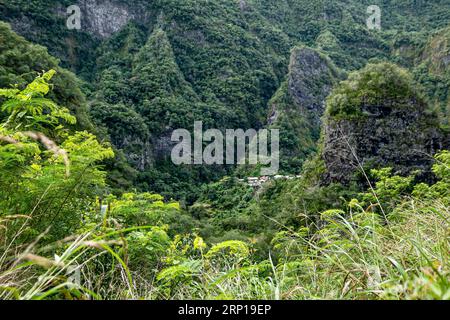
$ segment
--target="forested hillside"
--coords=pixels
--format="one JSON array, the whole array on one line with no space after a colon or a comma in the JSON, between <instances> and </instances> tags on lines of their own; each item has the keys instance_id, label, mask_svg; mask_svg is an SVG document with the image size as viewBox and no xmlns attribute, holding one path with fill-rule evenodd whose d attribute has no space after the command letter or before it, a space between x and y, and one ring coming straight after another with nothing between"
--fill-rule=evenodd
<instances>
[{"instance_id":1,"label":"forested hillside","mask_svg":"<svg viewBox=\"0 0 450 320\"><path fill-rule=\"evenodd\" d=\"M47 47L50 53L60 59L63 66L78 74L87 83L82 86L90 104L91 115L103 138L110 139L121 156L116 156L116 162L121 164L110 169L110 184L119 189L133 186L143 190L153 190L191 202L196 196L186 192L187 186L215 180L229 172L228 168L174 168L167 159L171 147L168 135L173 129L193 127L192 119L201 120L210 128L262 128L270 122L272 101L281 95L288 73L296 73L302 65L290 65L292 47L303 46L313 48L330 57L332 62L343 72L361 68L371 59L387 59L411 68L421 68L415 72L423 84L433 83L428 89L433 98L438 98L444 111L448 103L447 78L432 72L422 72L426 67L429 42L434 32L446 26L449 19L446 2L391 1L380 4L383 14L383 27L381 32L369 31L366 26L367 6L374 3L354 1L236 1L137 1L132 5L119 1L81 1L83 29L79 30L67 30L65 8L71 4L61 1L15 1L7 2L0 7L4 20L12 24L13 29L32 41ZM305 157L314 150L320 126L317 122L310 129L303 119L305 115L299 115L287 123L282 117L273 127L282 127L284 140L283 145L292 153L282 160L282 169L287 173L298 173ZM124 114L137 129L127 132L130 127L123 119ZM101 110L113 110L106 119ZM322 108L315 113L317 118L321 117ZM302 142L295 140L301 133ZM297 99L293 104L303 104Z\"/></svg>"},{"instance_id":2,"label":"forested hillside","mask_svg":"<svg viewBox=\"0 0 450 320\"><path fill-rule=\"evenodd\" d=\"M68 28L72 1L0 0L0 147L0 299L377 299L450 299L449 219L450 185L450 1L389 0L367 1L345 0L154 0L150 1L80 0L76 4L80 9L80 29ZM173 164L173 130L184 129L191 133L200 120L204 131L212 128L224 133L229 129L279 130L279 172L271 177L261 174L261 164ZM373 4L380 8L381 27L374 29L367 26Z\"/></svg>"}]
</instances>

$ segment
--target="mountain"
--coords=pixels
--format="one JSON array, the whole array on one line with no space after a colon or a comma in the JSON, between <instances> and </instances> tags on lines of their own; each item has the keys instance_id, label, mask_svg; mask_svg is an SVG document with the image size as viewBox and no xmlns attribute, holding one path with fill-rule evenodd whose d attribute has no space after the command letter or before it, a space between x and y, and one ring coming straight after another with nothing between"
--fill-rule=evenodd
<instances>
[{"instance_id":1,"label":"mountain","mask_svg":"<svg viewBox=\"0 0 450 320\"><path fill-rule=\"evenodd\" d=\"M0 0L0 299L90 299L247 299L357 299L448 299L450 291L450 95L450 1L444 0L147 0ZM270 165L279 171L267 176L262 163L239 165L175 164L170 155L188 147L171 139L183 129L183 142L194 141L194 160L202 146L215 159L235 153L252 156L253 148L221 146L221 134L242 128L251 147L271 128ZM199 122L214 138L198 143L196 131ZM264 144L258 144L259 156L268 151Z\"/></svg>"},{"instance_id":2,"label":"mountain","mask_svg":"<svg viewBox=\"0 0 450 320\"><path fill-rule=\"evenodd\" d=\"M428 179L432 176L430 171L433 163L432 155L448 147L448 140L445 133L440 127L439 117L430 107L425 100L424 96L414 84L412 76L405 70L388 63L370 64L360 71L349 74L348 80L342 82L334 89L327 102L327 113L325 119L322 157L325 161L327 180L331 182L349 183L362 168L380 168L389 167L393 168L393 173L405 176L414 172L424 180Z\"/></svg>"},{"instance_id":3,"label":"mountain","mask_svg":"<svg viewBox=\"0 0 450 320\"><path fill-rule=\"evenodd\" d=\"M294 47L292 50L287 78L269 102L270 114L268 121L269 127L280 129L281 167L288 172L299 172L302 163L308 155L315 151L321 128L321 118L325 109L325 101L331 90L339 81L345 77L345 73L338 69L328 57L317 50L306 47Z\"/></svg>"},{"instance_id":4,"label":"mountain","mask_svg":"<svg viewBox=\"0 0 450 320\"><path fill-rule=\"evenodd\" d=\"M287 174L298 174L306 158L317 150L326 97L337 83L345 78L347 73L364 67L368 62L391 61L411 70L415 80L424 86L431 108L438 109L444 125L448 116L448 26L450 19L448 1L427 2L406 0L379 1L382 17L381 31L367 29L366 22L371 1L235 0L188 0L184 1L162 0L129 2L118 0L83 0L78 3L81 13L81 30L68 30L65 22L73 12L66 13L71 1L33 1L13 0L0 3L0 19L10 23L15 31L31 41L47 47L50 54L60 59L62 66L77 74L80 79L80 106L70 108L82 113L88 110L96 131L101 138L112 142L116 151L116 160L109 164L110 182L118 190L132 187L160 192L167 196L193 199L191 192L199 192L198 186L234 171L231 167L193 167L174 166L169 159L171 147L170 132L178 127L192 130L194 120L202 120L205 128L280 128L282 140L281 171ZM29 62L32 71L40 71L41 67Z\"/></svg>"}]
</instances>

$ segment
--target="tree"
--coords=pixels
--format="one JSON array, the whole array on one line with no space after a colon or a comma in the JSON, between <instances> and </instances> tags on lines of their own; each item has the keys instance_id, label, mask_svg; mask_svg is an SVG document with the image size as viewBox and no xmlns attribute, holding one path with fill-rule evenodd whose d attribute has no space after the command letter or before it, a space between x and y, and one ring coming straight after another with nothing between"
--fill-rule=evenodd
<instances>
[{"instance_id":1,"label":"tree","mask_svg":"<svg viewBox=\"0 0 450 320\"><path fill-rule=\"evenodd\" d=\"M22 237L33 236L49 231L46 236L52 239L67 235L74 231L81 223L83 215L92 208L95 197L105 185L105 174L98 165L100 161L112 157L113 153L109 147L101 145L92 134L85 132L72 132L64 128L64 124L74 124L76 121L66 108L62 108L44 96L49 93L51 86L49 82L55 73L54 69L40 75L23 90L15 89L0 89L0 96L6 98L1 110L7 114L6 120L0 124L0 195L0 216L19 215L27 215L27 220L23 225L21 220L7 231L13 233L19 228L25 227Z\"/></svg>"}]
</instances>

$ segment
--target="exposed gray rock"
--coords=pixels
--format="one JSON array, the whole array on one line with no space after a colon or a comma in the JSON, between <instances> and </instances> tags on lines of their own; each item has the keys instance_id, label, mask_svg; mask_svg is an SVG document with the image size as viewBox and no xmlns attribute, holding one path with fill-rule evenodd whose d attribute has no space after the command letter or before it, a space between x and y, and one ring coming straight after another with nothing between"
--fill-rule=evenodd
<instances>
[{"instance_id":1,"label":"exposed gray rock","mask_svg":"<svg viewBox=\"0 0 450 320\"><path fill-rule=\"evenodd\" d=\"M342 76L330 59L316 50L305 47L297 47L292 50L289 67L289 72L286 80L271 100L269 106L267 121L269 125L281 129L281 137L290 137L281 141L281 161L289 166L288 170L300 170L302 161L315 149L320 135L321 121L325 108L325 101L333 86Z\"/></svg>"},{"instance_id":2,"label":"exposed gray rock","mask_svg":"<svg viewBox=\"0 0 450 320\"><path fill-rule=\"evenodd\" d=\"M20 34L25 34L29 36L31 38L35 38L40 29L36 28L35 29L34 22L29 17L25 16L21 16L20 19L14 19L10 21L11 26L14 31Z\"/></svg>"},{"instance_id":3,"label":"exposed gray rock","mask_svg":"<svg viewBox=\"0 0 450 320\"><path fill-rule=\"evenodd\" d=\"M131 20L136 20L144 23L148 18L149 13L144 8L142 1L135 1L128 3L117 0L79 0L76 4L81 8L81 30L86 31L101 38L106 38L119 31ZM66 17L68 16L65 8L59 6L58 11L59 15Z\"/></svg>"},{"instance_id":4,"label":"exposed gray rock","mask_svg":"<svg viewBox=\"0 0 450 320\"><path fill-rule=\"evenodd\" d=\"M244 11L247 7L247 2L244 0L239 0L239 6L241 11Z\"/></svg>"},{"instance_id":5,"label":"exposed gray rock","mask_svg":"<svg viewBox=\"0 0 450 320\"><path fill-rule=\"evenodd\" d=\"M417 170L423 172L420 176L430 178L429 172L433 162L433 155L445 146L445 139L443 133L439 128L439 122L435 115L426 110L426 105L412 99L406 104L410 107L399 106L394 102L385 101L380 105L366 105L361 107L366 116L354 119L327 119L324 129L324 145L322 154L327 170L325 182L334 182L347 183L351 181L356 170L360 170L360 166L367 168L393 167L395 174L405 175Z\"/></svg>"},{"instance_id":6,"label":"exposed gray rock","mask_svg":"<svg viewBox=\"0 0 450 320\"><path fill-rule=\"evenodd\" d=\"M158 137L154 143L154 149L155 157L159 159L161 159L169 157L173 148L177 143L172 141L171 136L172 132L168 132L164 134L163 134L159 137Z\"/></svg>"},{"instance_id":7,"label":"exposed gray rock","mask_svg":"<svg viewBox=\"0 0 450 320\"><path fill-rule=\"evenodd\" d=\"M294 48L292 52L289 66L288 89L289 94L292 98L297 108L308 112L313 127L320 127L320 119L324 112L325 108L325 100L339 76L337 69L332 64L328 58L317 51L313 49L304 47L305 48Z\"/></svg>"}]
</instances>

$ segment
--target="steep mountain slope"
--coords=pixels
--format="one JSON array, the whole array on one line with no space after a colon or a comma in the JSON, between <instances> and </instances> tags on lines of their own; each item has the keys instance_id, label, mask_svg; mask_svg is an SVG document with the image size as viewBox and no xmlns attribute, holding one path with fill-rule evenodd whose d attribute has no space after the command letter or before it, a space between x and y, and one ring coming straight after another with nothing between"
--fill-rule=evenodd
<instances>
[{"instance_id":1,"label":"steep mountain slope","mask_svg":"<svg viewBox=\"0 0 450 320\"><path fill-rule=\"evenodd\" d=\"M271 110L268 122L271 128L280 128L281 168L287 172L299 172L302 163L312 151L316 150L316 144L319 137L321 125L321 118L325 109L325 100L333 87L344 75L333 63L328 57L313 49L305 47L296 47L292 50L287 79L269 102Z\"/></svg>"},{"instance_id":2,"label":"steep mountain slope","mask_svg":"<svg viewBox=\"0 0 450 320\"><path fill-rule=\"evenodd\" d=\"M355 173L364 168L373 168L392 167L395 173L401 175L407 175L417 170L422 179L431 179L430 171L433 160L432 156L438 151L444 149L446 142L445 133L441 130L438 117L429 107L413 82L412 77L408 72L388 63L374 65L370 64L360 71L353 73L335 89L328 99L327 110L327 115L325 119L323 149L322 154L326 168L327 182L347 183L356 178Z\"/></svg>"},{"instance_id":3,"label":"steep mountain slope","mask_svg":"<svg viewBox=\"0 0 450 320\"><path fill-rule=\"evenodd\" d=\"M46 70L55 69L57 73L53 80L54 86L50 97L59 103L59 104L68 108L72 111L77 118L77 127L84 129L93 130L88 113L86 100L84 95L80 89L80 82L72 73L60 67L57 59L49 55L46 48L31 43L14 33L8 25L0 21L0 87L5 88L13 86L23 89L26 84L33 80L37 72L48 71Z\"/></svg>"},{"instance_id":4,"label":"steep mountain slope","mask_svg":"<svg viewBox=\"0 0 450 320\"><path fill-rule=\"evenodd\" d=\"M450 122L450 41L450 26L436 32L428 41L419 57L415 71L416 76L426 89L431 102L442 112L445 117L445 124L448 126Z\"/></svg>"},{"instance_id":5,"label":"steep mountain slope","mask_svg":"<svg viewBox=\"0 0 450 320\"><path fill-rule=\"evenodd\" d=\"M187 197L193 186L210 181L230 172L233 168L177 167L170 162L170 132L177 128L191 129L195 120L203 120L205 128L261 128L267 126L282 128L282 169L287 173L298 173L304 160L316 147L325 98L344 73L337 70L347 71L361 68L370 60L391 60L414 70L414 76L425 86L433 104L444 110L448 105L448 91L445 36L449 30L429 36L450 23L450 3L444 0L428 1L395 0L391 1L317 0L160 0L127 2L122 0L79 0L81 12L81 30L70 30L66 27L67 7L73 4L69 1L10 0L0 2L0 19L11 23L14 30L32 41L46 46L51 54L61 59L62 66L69 68L88 83L82 87L88 97L90 112L103 139L112 140L118 159L110 165L110 182L119 189L135 186L145 190L154 190L170 196ZM381 6L382 30L367 30L368 6L374 4ZM439 70L433 70L436 59L444 61Z\"/></svg>"},{"instance_id":6,"label":"steep mountain slope","mask_svg":"<svg viewBox=\"0 0 450 320\"><path fill-rule=\"evenodd\" d=\"M165 1L152 3L153 9L149 12L159 12L154 27L147 29L132 23L105 41L98 51L96 100L105 101L111 104L121 103L137 112L149 129L150 139L146 141L141 138L146 159L138 155L139 161L129 160L136 157L136 152L130 152L128 148L123 149L127 158L140 172L135 182L145 188L157 189L169 185L183 185L182 181L187 179L191 185L198 181L207 181L218 174L224 174L226 169L175 167L168 158L171 149L170 134L172 130L179 128L191 129L195 120L202 120L205 128L261 128L266 120L266 104L283 78L286 58L281 53L288 53L290 46L288 38L264 22L264 18L256 16L249 8L241 9L233 0L228 3L205 2L202 6ZM170 181L181 172L186 172L176 182Z\"/></svg>"}]
</instances>

